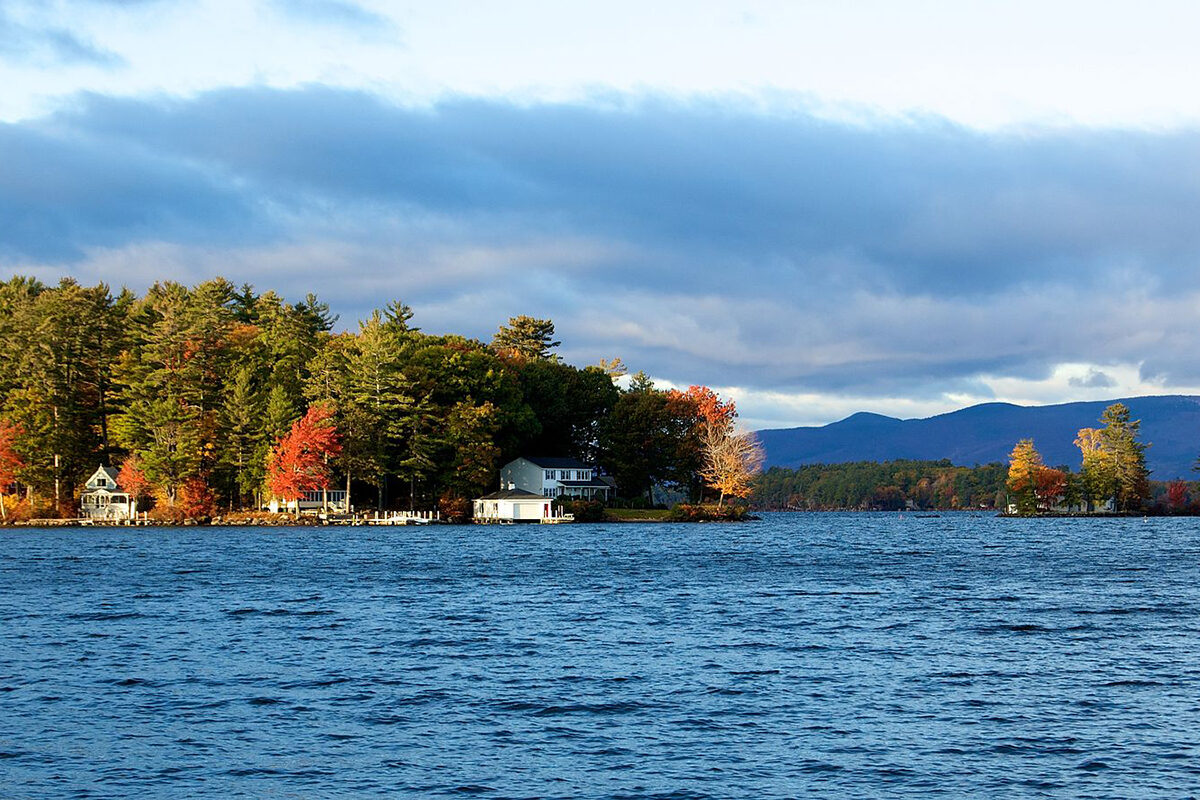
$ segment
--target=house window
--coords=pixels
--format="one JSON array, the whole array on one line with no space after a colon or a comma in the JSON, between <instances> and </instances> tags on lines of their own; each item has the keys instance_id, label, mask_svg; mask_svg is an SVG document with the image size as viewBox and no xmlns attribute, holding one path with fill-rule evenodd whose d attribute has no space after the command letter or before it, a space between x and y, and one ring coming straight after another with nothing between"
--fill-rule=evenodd
<instances>
[{"instance_id":1,"label":"house window","mask_svg":"<svg viewBox=\"0 0 1200 800\"><path fill-rule=\"evenodd\" d=\"M107 479L102 477L97 479L97 486L102 487L107 487Z\"/></svg>"}]
</instances>

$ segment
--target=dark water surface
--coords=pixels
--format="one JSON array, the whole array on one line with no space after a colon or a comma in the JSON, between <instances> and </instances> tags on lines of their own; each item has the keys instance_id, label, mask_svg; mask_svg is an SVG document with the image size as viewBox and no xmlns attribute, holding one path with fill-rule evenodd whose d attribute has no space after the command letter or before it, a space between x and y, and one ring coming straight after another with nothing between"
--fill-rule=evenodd
<instances>
[{"instance_id":1,"label":"dark water surface","mask_svg":"<svg viewBox=\"0 0 1200 800\"><path fill-rule=\"evenodd\" d=\"M601 525L497 527L0 531L0 796L7 798L126 797L298 798L478 796L500 798L719 798L940 796L1145 798L1194 796L1200 777L1200 528L1198 520L1006 520L983 516L769 515L763 522L729 526Z\"/></svg>"}]
</instances>

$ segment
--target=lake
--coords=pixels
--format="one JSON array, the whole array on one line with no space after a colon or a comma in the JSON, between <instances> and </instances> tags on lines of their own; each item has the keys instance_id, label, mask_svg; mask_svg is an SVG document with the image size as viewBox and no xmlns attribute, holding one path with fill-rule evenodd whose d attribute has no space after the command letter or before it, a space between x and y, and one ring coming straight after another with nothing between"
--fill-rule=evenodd
<instances>
[{"instance_id":1,"label":"lake","mask_svg":"<svg viewBox=\"0 0 1200 800\"><path fill-rule=\"evenodd\" d=\"M766 514L763 521L736 525L622 525L0 530L0 794L7 798L314 798L475 796L491 798L723 798L964 796L1138 798L1194 796L1200 768L1200 519L1016 520L983 515Z\"/></svg>"}]
</instances>

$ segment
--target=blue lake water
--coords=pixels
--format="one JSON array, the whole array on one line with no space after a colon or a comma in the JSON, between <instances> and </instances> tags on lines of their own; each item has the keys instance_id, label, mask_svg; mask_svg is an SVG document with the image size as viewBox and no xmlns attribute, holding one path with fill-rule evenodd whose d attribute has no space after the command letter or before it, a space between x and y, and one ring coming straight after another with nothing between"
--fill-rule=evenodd
<instances>
[{"instance_id":1,"label":"blue lake water","mask_svg":"<svg viewBox=\"0 0 1200 800\"><path fill-rule=\"evenodd\" d=\"M1059 797L1191 797L1200 785L1200 520L1009 520L986 516L782 514L744 525L606 525L398 528L1 530L0 535L0 796L7 798L213 797L294 798L479 796L492 798Z\"/></svg>"}]
</instances>

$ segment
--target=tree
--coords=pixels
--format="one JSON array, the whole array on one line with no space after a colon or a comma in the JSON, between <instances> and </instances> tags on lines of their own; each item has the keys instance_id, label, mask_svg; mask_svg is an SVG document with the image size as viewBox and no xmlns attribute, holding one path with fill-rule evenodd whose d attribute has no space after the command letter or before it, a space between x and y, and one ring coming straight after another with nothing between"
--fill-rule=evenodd
<instances>
[{"instance_id":1,"label":"tree","mask_svg":"<svg viewBox=\"0 0 1200 800\"><path fill-rule=\"evenodd\" d=\"M198 476L201 463L202 437L194 410L171 398L139 402L129 410L134 419L143 420L148 439L134 451L141 459L148 479L159 489L168 506L174 506L180 488L189 480Z\"/></svg>"},{"instance_id":2,"label":"tree","mask_svg":"<svg viewBox=\"0 0 1200 800\"><path fill-rule=\"evenodd\" d=\"M138 499L148 494L151 484L144 471L140 457L135 454L131 454L124 461L118 473L117 480L118 485L129 495L132 501L131 516L136 516Z\"/></svg>"},{"instance_id":3,"label":"tree","mask_svg":"<svg viewBox=\"0 0 1200 800\"><path fill-rule=\"evenodd\" d=\"M1148 445L1139 442L1140 421L1130 419L1130 411L1123 403L1117 403L1106 408L1099 420L1104 423L1103 429L1085 428L1078 432L1075 443L1081 449L1085 489L1090 499L1101 504L1112 498L1118 510L1126 511L1139 508L1149 496L1149 472L1145 464L1145 450Z\"/></svg>"},{"instance_id":4,"label":"tree","mask_svg":"<svg viewBox=\"0 0 1200 800\"><path fill-rule=\"evenodd\" d=\"M9 487L15 481L17 473L25 464L14 448L16 440L22 433L20 426L0 419L0 519L7 519L4 501L4 497Z\"/></svg>"},{"instance_id":5,"label":"tree","mask_svg":"<svg viewBox=\"0 0 1200 800\"><path fill-rule=\"evenodd\" d=\"M653 388L646 390L632 390L621 393L600 430L600 462L616 480L620 492L626 497L651 496L655 485L662 484L689 486L699 467L700 458L694 406Z\"/></svg>"},{"instance_id":6,"label":"tree","mask_svg":"<svg viewBox=\"0 0 1200 800\"><path fill-rule=\"evenodd\" d=\"M1099 420L1106 425L1101 431L1103 447L1110 455L1114 471L1118 509L1125 511L1140 508L1149 495L1149 472L1145 464L1145 449L1149 446L1137 440L1140 429L1140 420L1131 420L1130 410L1121 402L1107 407Z\"/></svg>"},{"instance_id":7,"label":"tree","mask_svg":"<svg viewBox=\"0 0 1200 800\"><path fill-rule=\"evenodd\" d=\"M1045 469L1041 456L1035 448L1033 439L1022 439L1015 445L1010 457L1007 485L1012 494L1019 513L1026 514L1033 514L1038 509L1037 486L1038 475Z\"/></svg>"},{"instance_id":8,"label":"tree","mask_svg":"<svg viewBox=\"0 0 1200 800\"><path fill-rule=\"evenodd\" d=\"M228 389L222 413L222 426L225 433L222 443L222 466L230 477L231 493L240 500L259 491L262 485L265 451L263 446L266 439L263 421L264 405L252 366L245 365L236 371L232 385ZM286 396L280 395L281 401L286 402Z\"/></svg>"},{"instance_id":9,"label":"tree","mask_svg":"<svg viewBox=\"0 0 1200 800\"><path fill-rule=\"evenodd\" d=\"M446 440L453 448L453 458L441 480L450 496L458 498L477 496L484 491L493 480L500 451L495 442L498 412L495 406L489 402L476 405L464 401L457 404L451 409L446 421Z\"/></svg>"},{"instance_id":10,"label":"tree","mask_svg":"<svg viewBox=\"0 0 1200 800\"><path fill-rule=\"evenodd\" d=\"M311 407L308 411L273 448L268 462L267 483L272 495L290 503L298 501L303 492L329 488L330 483L329 461L337 457L342 449L338 432L332 421L333 411L327 406L318 404Z\"/></svg>"},{"instance_id":11,"label":"tree","mask_svg":"<svg viewBox=\"0 0 1200 800\"><path fill-rule=\"evenodd\" d=\"M620 357L615 357L611 359L601 358L595 366L595 368L605 373L614 383L628 373L628 369Z\"/></svg>"},{"instance_id":12,"label":"tree","mask_svg":"<svg viewBox=\"0 0 1200 800\"><path fill-rule=\"evenodd\" d=\"M414 312L412 308L401 301L397 300L388 303L383 312L386 321L384 325L392 332L402 334L410 332L419 332L421 329L409 325L409 321L413 318Z\"/></svg>"},{"instance_id":13,"label":"tree","mask_svg":"<svg viewBox=\"0 0 1200 800\"><path fill-rule=\"evenodd\" d=\"M704 485L718 492L718 506L722 506L726 493L740 498L748 496L751 490L751 481L761 470L766 455L754 434L735 432L737 412L734 401L722 401L718 394L708 387L692 385L686 392L672 391L668 394L674 402L691 410L695 420L695 433L699 441L701 458L698 476Z\"/></svg>"},{"instance_id":14,"label":"tree","mask_svg":"<svg viewBox=\"0 0 1200 800\"><path fill-rule=\"evenodd\" d=\"M555 330L554 323L548 319L539 319L523 315L515 317L511 317L507 326L501 326L493 338L491 345L495 351L526 359L552 359L551 350L562 343L553 339Z\"/></svg>"},{"instance_id":15,"label":"tree","mask_svg":"<svg viewBox=\"0 0 1200 800\"><path fill-rule=\"evenodd\" d=\"M744 499L750 494L754 477L760 473L765 459L765 454L755 435L749 432L735 433L717 423L706 420L703 425L702 442L702 464L699 475L706 485L719 492L718 507L722 506L726 494Z\"/></svg>"},{"instance_id":16,"label":"tree","mask_svg":"<svg viewBox=\"0 0 1200 800\"><path fill-rule=\"evenodd\" d=\"M358 335L346 354L347 384L342 418L347 427L347 437L350 449L347 455L347 467L363 474L377 489L377 506L382 507L387 480L397 466L399 450L408 429L405 417L414 404L411 383L402 370L401 334L387 327L380 312L376 310L369 319L361 323Z\"/></svg>"},{"instance_id":17,"label":"tree","mask_svg":"<svg viewBox=\"0 0 1200 800\"><path fill-rule=\"evenodd\" d=\"M1038 510L1042 512L1049 512L1067 494L1068 484L1068 476L1066 472L1058 469L1047 467L1043 467L1037 471L1034 480L1034 490Z\"/></svg>"},{"instance_id":18,"label":"tree","mask_svg":"<svg viewBox=\"0 0 1200 800\"><path fill-rule=\"evenodd\" d=\"M1188 493L1187 484L1181 480L1176 480L1168 484L1167 489L1167 497L1169 505L1172 509L1177 511L1182 509L1187 505L1188 499Z\"/></svg>"},{"instance_id":19,"label":"tree","mask_svg":"<svg viewBox=\"0 0 1200 800\"><path fill-rule=\"evenodd\" d=\"M669 393L673 398L694 404L699 420L709 425L726 430L732 430L737 416L736 406L733 401L722 401L717 393L708 387L692 385L686 392L673 391Z\"/></svg>"}]
</instances>

